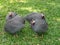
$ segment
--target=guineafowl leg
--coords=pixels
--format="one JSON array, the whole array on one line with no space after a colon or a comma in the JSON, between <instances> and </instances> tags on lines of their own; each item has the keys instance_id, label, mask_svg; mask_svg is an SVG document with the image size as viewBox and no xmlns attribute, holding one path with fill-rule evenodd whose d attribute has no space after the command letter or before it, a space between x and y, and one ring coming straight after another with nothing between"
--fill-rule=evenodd
<instances>
[{"instance_id":1,"label":"guineafowl leg","mask_svg":"<svg viewBox=\"0 0 60 45\"><path fill-rule=\"evenodd\" d=\"M39 37L42 39L43 39L44 35L43 34Z\"/></svg>"},{"instance_id":2,"label":"guineafowl leg","mask_svg":"<svg viewBox=\"0 0 60 45\"><path fill-rule=\"evenodd\" d=\"M14 37L18 38L18 35L16 34L14 34Z\"/></svg>"}]
</instances>

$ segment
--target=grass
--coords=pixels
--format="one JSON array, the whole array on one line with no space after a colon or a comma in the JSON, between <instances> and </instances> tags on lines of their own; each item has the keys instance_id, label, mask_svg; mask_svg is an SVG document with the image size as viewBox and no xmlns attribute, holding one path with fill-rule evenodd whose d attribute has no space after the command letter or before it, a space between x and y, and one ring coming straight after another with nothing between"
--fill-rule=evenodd
<instances>
[{"instance_id":1,"label":"grass","mask_svg":"<svg viewBox=\"0 0 60 45\"><path fill-rule=\"evenodd\" d=\"M60 0L0 0L0 45L60 45ZM18 37L14 37L14 36L5 32L4 30L5 18L7 14L9 11L13 11L17 13L18 14L19 14L24 17L24 15L25 17L27 13L28 14L32 12L40 12L38 13L43 12L44 13L49 26L49 28L47 32L48 33L44 35L43 39L42 40L41 36L37 36L35 32L34 33L27 22L26 21L25 27L22 31L22 32L17 33Z\"/></svg>"}]
</instances>

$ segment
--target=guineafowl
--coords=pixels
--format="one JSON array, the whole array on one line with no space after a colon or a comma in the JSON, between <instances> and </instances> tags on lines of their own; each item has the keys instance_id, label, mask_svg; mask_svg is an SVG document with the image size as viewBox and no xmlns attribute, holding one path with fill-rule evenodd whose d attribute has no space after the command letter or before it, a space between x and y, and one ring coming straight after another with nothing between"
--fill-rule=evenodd
<instances>
[{"instance_id":1,"label":"guineafowl","mask_svg":"<svg viewBox=\"0 0 60 45\"><path fill-rule=\"evenodd\" d=\"M22 17L18 15L13 12L12 13L10 12L8 16L7 15L6 20L7 20L4 27L5 31L10 32L8 33L14 34L18 31L21 31L22 28L24 28L25 21L23 17L22 19Z\"/></svg>"},{"instance_id":2,"label":"guineafowl","mask_svg":"<svg viewBox=\"0 0 60 45\"><path fill-rule=\"evenodd\" d=\"M31 24L31 27L33 30L34 31L38 34L42 34L46 32L48 28L48 25L45 19L45 18L44 14L40 13L42 14L38 13L32 12L34 13L29 14L25 17L27 21Z\"/></svg>"}]
</instances>

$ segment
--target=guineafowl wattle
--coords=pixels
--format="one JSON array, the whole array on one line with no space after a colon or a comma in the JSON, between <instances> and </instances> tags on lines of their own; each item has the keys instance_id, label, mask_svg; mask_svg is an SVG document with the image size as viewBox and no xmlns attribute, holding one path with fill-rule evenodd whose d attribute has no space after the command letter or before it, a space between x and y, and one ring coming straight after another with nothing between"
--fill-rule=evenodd
<instances>
[{"instance_id":1,"label":"guineafowl wattle","mask_svg":"<svg viewBox=\"0 0 60 45\"><path fill-rule=\"evenodd\" d=\"M14 13L14 12L12 12L12 15L10 11L9 15L7 15L7 17L6 17L6 23L5 23L5 27L4 27L5 31L6 31L13 34L16 33L17 31L21 31L22 28L24 28L25 21L24 18L23 18L22 17ZM11 15L10 14L11 14Z\"/></svg>"}]
</instances>

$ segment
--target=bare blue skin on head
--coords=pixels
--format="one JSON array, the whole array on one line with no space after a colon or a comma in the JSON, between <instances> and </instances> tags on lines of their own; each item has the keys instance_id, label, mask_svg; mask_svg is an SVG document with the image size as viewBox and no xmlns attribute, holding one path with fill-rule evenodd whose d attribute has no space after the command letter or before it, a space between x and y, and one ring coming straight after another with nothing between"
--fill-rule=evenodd
<instances>
[{"instance_id":1,"label":"bare blue skin on head","mask_svg":"<svg viewBox=\"0 0 60 45\"><path fill-rule=\"evenodd\" d=\"M6 17L6 21L8 21L13 18L17 15L15 12L8 12L8 13Z\"/></svg>"},{"instance_id":2,"label":"bare blue skin on head","mask_svg":"<svg viewBox=\"0 0 60 45\"><path fill-rule=\"evenodd\" d=\"M34 13L29 14L26 16L26 20L31 24L31 28L37 33L43 33L47 31L48 27L47 23L43 14L32 12ZM32 22L32 18L34 22L32 25L31 21Z\"/></svg>"},{"instance_id":3,"label":"bare blue skin on head","mask_svg":"<svg viewBox=\"0 0 60 45\"><path fill-rule=\"evenodd\" d=\"M25 21L21 16L17 15L16 16L6 21L5 28L4 26L5 30L6 31L13 34L17 32L17 31L21 31L22 28L24 28Z\"/></svg>"}]
</instances>

